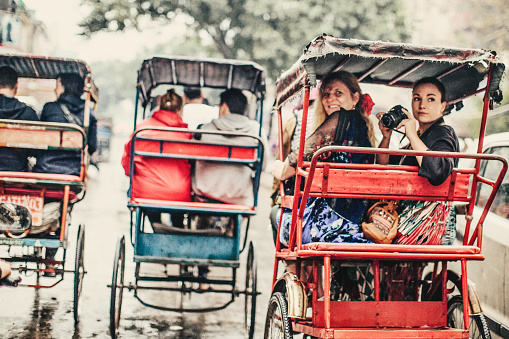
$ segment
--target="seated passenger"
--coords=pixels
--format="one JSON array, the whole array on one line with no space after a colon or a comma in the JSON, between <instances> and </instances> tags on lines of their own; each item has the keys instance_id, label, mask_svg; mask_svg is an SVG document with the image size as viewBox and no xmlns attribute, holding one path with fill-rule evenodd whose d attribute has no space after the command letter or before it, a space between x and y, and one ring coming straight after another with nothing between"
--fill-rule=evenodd
<instances>
[{"instance_id":1,"label":"seated passenger","mask_svg":"<svg viewBox=\"0 0 509 339\"><path fill-rule=\"evenodd\" d=\"M39 117L34 109L21 102L15 98L18 87L18 74L14 69L8 66L0 66L0 119L39 121ZM27 150L3 147L0 147L0 171L15 171L24 172L28 171L28 157L31 153Z\"/></svg>"},{"instance_id":2,"label":"seated passenger","mask_svg":"<svg viewBox=\"0 0 509 339\"><path fill-rule=\"evenodd\" d=\"M194 173L192 180L192 189L195 201L212 202L217 202L250 206L254 205L253 182L253 170L249 166L205 161L196 161ZM259 122L249 119L246 115L248 103L246 96L238 89L230 89L220 93L219 118L213 120L209 123L201 125L198 129L243 133L259 137L260 127ZM197 221L197 229L214 228L229 235L233 233L233 218L224 216L216 216L212 217L200 216ZM257 145L258 143L255 139L243 137L229 137L205 133L194 136L205 141L223 143L234 145ZM264 147L264 157L262 167L266 165L268 156L267 139L263 131L261 137ZM206 278L208 270L206 266L198 266L198 276ZM207 284L201 284L200 289L207 289Z\"/></svg>"},{"instance_id":3,"label":"seated passenger","mask_svg":"<svg viewBox=\"0 0 509 339\"><path fill-rule=\"evenodd\" d=\"M191 201L191 168L189 162L184 159L168 159L157 157L143 157L139 156L134 159L135 164L134 180L132 196L138 198L145 198L157 200ZM136 129L151 127L172 127L187 128L187 124L183 122L181 117L183 100L173 88L160 97L160 109L153 113L151 118L145 119L136 125ZM191 134L178 132L144 131L140 135L158 138L191 139ZM125 146L121 162L126 175L130 176L131 136ZM171 212L171 222L173 226L183 228L185 212ZM137 141L137 150L153 151L158 152L160 147L151 142L146 143ZM161 213L148 211L147 215L153 227L156 223L156 228L161 222Z\"/></svg>"},{"instance_id":4,"label":"seated passenger","mask_svg":"<svg viewBox=\"0 0 509 339\"><path fill-rule=\"evenodd\" d=\"M253 170L247 166L204 161L196 161L194 174L192 182L192 189L196 201L214 201L224 203L253 206L254 202L253 189ZM230 89L220 93L219 118L214 120L199 127L204 130L227 131L259 136L260 128L259 123L245 116L248 102L241 90L235 89ZM257 141L251 138L237 137L229 137L211 134L200 134L199 138L205 141L223 143L234 145L257 145ZM262 139L265 147L267 138L262 130ZM268 152L264 151L263 167L265 165Z\"/></svg>"},{"instance_id":5,"label":"seated passenger","mask_svg":"<svg viewBox=\"0 0 509 339\"><path fill-rule=\"evenodd\" d=\"M304 152L304 159L309 161L319 148L330 145L339 145L365 147L371 147L375 143L372 124L369 119L371 108L363 108L368 101L367 96L363 95L357 80L353 74L341 71L328 74L323 80L320 88L315 110L315 131L306 140ZM367 208L368 203L367 199L333 198L309 198L304 212L302 243L317 242L369 242L363 235L359 225ZM292 151L284 162L276 160L273 171L274 177L279 180L285 180L295 175L298 151ZM321 160L330 162L349 163L373 163L374 159L373 155L357 153L346 153L342 152L328 155ZM280 241L284 246L288 246L291 217L291 210L285 208L280 231ZM275 221L279 223L279 214Z\"/></svg>"},{"instance_id":6,"label":"seated passenger","mask_svg":"<svg viewBox=\"0 0 509 339\"><path fill-rule=\"evenodd\" d=\"M84 118L85 100L80 98L84 92L84 80L79 74L71 73L62 73L57 76L55 92L57 100L53 102L49 102L45 104L41 113L41 121L63 123L72 123L84 127ZM51 150L39 151L37 157L37 161L33 169L34 172L63 174L80 176L81 167L81 154L67 151ZM90 115L88 137L88 154L93 154L97 148L97 120L91 108Z\"/></svg>"},{"instance_id":7,"label":"seated passenger","mask_svg":"<svg viewBox=\"0 0 509 339\"><path fill-rule=\"evenodd\" d=\"M185 87L184 90L184 105L182 118L184 122L188 124L188 129L196 129L200 125L204 123L209 123L213 119L218 119L218 108L215 106L210 106L204 102L205 99L201 90L199 87Z\"/></svg>"},{"instance_id":8,"label":"seated passenger","mask_svg":"<svg viewBox=\"0 0 509 339\"><path fill-rule=\"evenodd\" d=\"M413 115L403 108L407 119L402 120L396 128L404 127L406 137L410 143L406 148L418 151L428 151L459 152L459 142L453 128L445 124L443 117L447 105L445 87L440 81L434 78L423 78L415 83L412 92L412 107ZM394 243L405 244L451 244L455 236L455 209L451 202L417 201L403 201L400 205L403 210L400 214L398 230ZM442 184L449 176L457 165L459 159L435 157L409 156L391 156L379 154L376 162L383 164L395 164L419 166L419 175L425 177L433 185L437 186ZM379 124L383 137L379 147L388 148L393 129L383 127L380 119ZM378 113L379 120L383 113Z\"/></svg>"}]
</instances>

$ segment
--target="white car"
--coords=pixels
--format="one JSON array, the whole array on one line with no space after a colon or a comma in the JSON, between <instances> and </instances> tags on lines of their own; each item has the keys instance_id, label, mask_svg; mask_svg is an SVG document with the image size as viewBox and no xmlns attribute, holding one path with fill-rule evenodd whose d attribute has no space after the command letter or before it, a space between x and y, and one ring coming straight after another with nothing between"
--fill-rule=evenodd
<instances>
[{"instance_id":1,"label":"white car","mask_svg":"<svg viewBox=\"0 0 509 339\"><path fill-rule=\"evenodd\" d=\"M485 220L483 234L482 251L486 259L480 262L468 261L468 278L475 282L486 318L491 331L505 338L509 338L509 278L505 279L509 274L509 175L506 175L495 199ZM509 160L509 132L488 135L484 141L483 154L497 154ZM480 215L491 192L491 186L480 184L477 191L476 205L474 209L474 223ZM501 163L496 161L481 162L480 175L494 181L501 170ZM457 215L457 240L462 242L465 226L465 218L461 215ZM459 166L466 166L465 164Z\"/></svg>"}]
</instances>

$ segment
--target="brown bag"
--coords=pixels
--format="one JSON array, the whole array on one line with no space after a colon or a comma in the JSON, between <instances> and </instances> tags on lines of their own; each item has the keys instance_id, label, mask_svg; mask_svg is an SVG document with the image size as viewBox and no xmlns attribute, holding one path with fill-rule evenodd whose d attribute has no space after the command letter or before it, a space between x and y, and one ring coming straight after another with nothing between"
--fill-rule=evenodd
<instances>
[{"instance_id":1,"label":"brown bag","mask_svg":"<svg viewBox=\"0 0 509 339\"><path fill-rule=\"evenodd\" d=\"M376 243L386 244L390 244L395 237L397 233L399 218L398 214L396 210L398 206L398 201L390 200L381 200L373 205L368 211L367 216L367 222L362 222L362 229L366 238Z\"/></svg>"}]
</instances>

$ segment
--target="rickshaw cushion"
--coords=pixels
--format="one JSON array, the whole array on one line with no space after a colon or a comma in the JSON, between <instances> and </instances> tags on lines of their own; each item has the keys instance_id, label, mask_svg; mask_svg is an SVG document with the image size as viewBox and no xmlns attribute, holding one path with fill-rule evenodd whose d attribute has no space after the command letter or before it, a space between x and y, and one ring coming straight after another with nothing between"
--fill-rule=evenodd
<instances>
[{"instance_id":1,"label":"rickshaw cushion","mask_svg":"<svg viewBox=\"0 0 509 339\"><path fill-rule=\"evenodd\" d=\"M426 245L408 245L386 244L371 244L335 243L315 242L302 245L300 250L321 251L332 251L355 252L385 252L398 253L404 256L405 253L426 255L427 254L440 254L463 255L467 257L470 255L477 255L481 253L480 248L476 246L460 246Z\"/></svg>"},{"instance_id":2,"label":"rickshaw cushion","mask_svg":"<svg viewBox=\"0 0 509 339\"><path fill-rule=\"evenodd\" d=\"M49 173L22 172L6 171L0 171L0 178L14 178L27 179L46 180L68 182L81 182L83 181L80 176L59 174Z\"/></svg>"},{"instance_id":3,"label":"rickshaw cushion","mask_svg":"<svg viewBox=\"0 0 509 339\"><path fill-rule=\"evenodd\" d=\"M140 207L144 207L157 208L169 210L189 210L193 209L197 211L201 210L204 211L213 210L218 212L225 211L234 211L239 214L252 215L255 211L255 207L251 206L217 203L193 202L171 201L156 200L152 199L138 198L131 198L130 205L135 205Z\"/></svg>"}]
</instances>

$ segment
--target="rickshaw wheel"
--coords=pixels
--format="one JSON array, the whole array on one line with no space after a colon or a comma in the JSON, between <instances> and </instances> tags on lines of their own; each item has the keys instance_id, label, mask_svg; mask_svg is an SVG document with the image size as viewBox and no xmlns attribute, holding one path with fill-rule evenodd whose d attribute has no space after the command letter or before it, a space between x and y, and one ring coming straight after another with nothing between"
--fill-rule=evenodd
<instances>
[{"instance_id":1,"label":"rickshaw wheel","mask_svg":"<svg viewBox=\"0 0 509 339\"><path fill-rule=\"evenodd\" d=\"M114 267L113 271L111 289L110 312L110 336L115 339L117 337L121 313L121 309L122 301L124 280L125 262L125 238L126 237L122 236L117 243L114 261Z\"/></svg>"},{"instance_id":2,"label":"rickshaw wheel","mask_svg":"<svg viewBox=\"0 0 509 339\"><path fill-rule=\"evenodd\" d=\"M257 288L257 262L255 256L253 244L251 241L249 245L246 268L245 291L245 322L246 338L252 339L254 335L255 323L256 308Z\"/></svg>"},{"instance_id":3,"label":"rickshaw wheel","mask_svg":"<svg viewBox=\"0 0 509 339\"><path fill-rule=\"evenodd\" d=\"M464 328L463 311L463 300L461 295L455 295L448 301L447 306L447 323L448 327L453 328ZM487 339L491 339L491 334L484 314L477 314L473 315L470 315L469 326L469 338L477 339L478 338Z\"/></svg>"},{"instance_id":4,"label":"rickshaw wheel","mask_svg":"<svg viewBox=\"0 0 509 339\"><path fill-rule=\"evenodd\" d=\"M291 339L293 338L292 329L290 321L288 317L287 301L283 293L279 292L274 292L270 300L269 304L265 326L264 339L274 338Z\"/></svg>"},{"instance_id":5,"label":"rickshaw wheel","mask_svg":"<svg viewBox=\"0 0 509 339\"><path fill-rule=\"evenodd\" d=\"M74 299L73 303L74 317L74 321L76 325L79 321L79 316L81 309L81 303L80 303L83 284L83 279L85 274L84 261L85 239L85 229L84 225L79 225L78 232L76 248L75 259L74 282Z\"/></svg>"}]
</instances>

